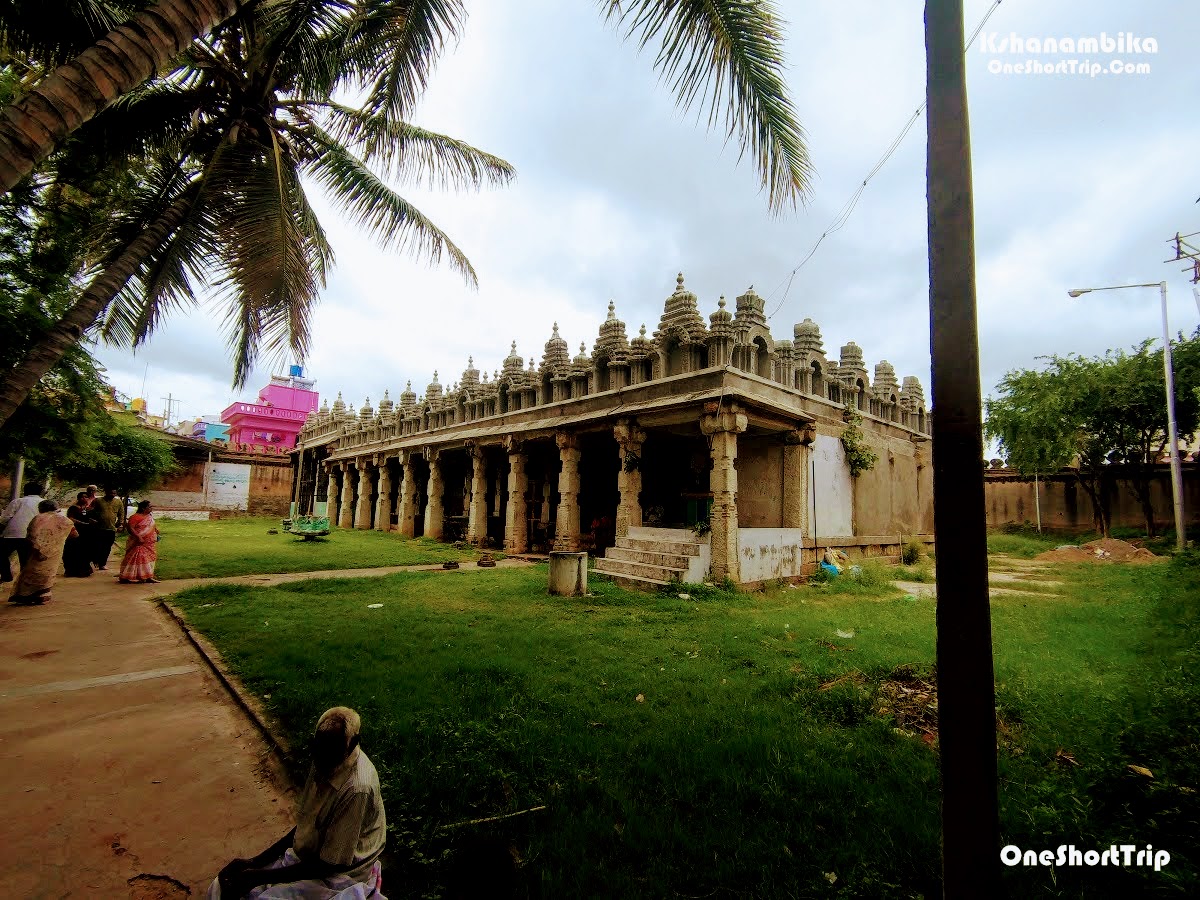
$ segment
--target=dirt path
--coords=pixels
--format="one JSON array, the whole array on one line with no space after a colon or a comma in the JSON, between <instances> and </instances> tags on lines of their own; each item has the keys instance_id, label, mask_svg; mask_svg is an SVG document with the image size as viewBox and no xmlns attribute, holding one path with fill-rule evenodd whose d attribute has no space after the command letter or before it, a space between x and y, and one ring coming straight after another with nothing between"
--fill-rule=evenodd
<instances>
[{"instance_id":1,"label":"dirt path","mask_svg":"<svg viewBox=\"0 0 1200 900\"><path fill-rule=\"evenodd\" d=\"M215 872L232 857L258 852L292 826L287 782L276 773L264 741L167 615L151 600L197 584L215 581L264 585L311 578L362 577L415 569L442 570L440 565L211 579L187 579L152 585L118 585L112 572L97 573L88 579L58 579L52 602L37 608L0 603L0 713L7 725L0 733L0 837L0 898L169 898L202 896ZM500 567L529 565L517 560L500 560ZM480 571L468 563L458 573Z\"/></svg>"}]
</instances>

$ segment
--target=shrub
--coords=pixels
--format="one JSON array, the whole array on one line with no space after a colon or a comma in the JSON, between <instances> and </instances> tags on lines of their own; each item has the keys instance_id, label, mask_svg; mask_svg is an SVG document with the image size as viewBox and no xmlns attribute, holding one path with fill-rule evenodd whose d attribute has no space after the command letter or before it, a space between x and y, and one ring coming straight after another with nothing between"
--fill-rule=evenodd
<instances>
[{"instance_id":1,"label":"shrub","mask_svg":"<svg viewBox=\"0 0 1200 900\"><path fill-rule=\"evenodd\" d=\"M924 548L921 542L914 539L909 541L902 547L901 556L901 562L907 566L912 566L917 564L921 559L924 553Z\"/></svg>"}]
</instances>

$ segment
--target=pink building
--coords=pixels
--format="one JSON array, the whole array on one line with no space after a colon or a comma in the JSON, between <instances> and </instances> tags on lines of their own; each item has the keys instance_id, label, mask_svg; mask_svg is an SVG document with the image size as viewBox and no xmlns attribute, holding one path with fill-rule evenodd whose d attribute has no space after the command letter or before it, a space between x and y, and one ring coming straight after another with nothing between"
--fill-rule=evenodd
<instances>
[{"instance_id":1,"label":"pink building","mask_svg":"<svg viewBox=\"0 0 1200 900\"><path fill-rule=\"evenodd\" d=\"M235 402L221 413L221 421L229 426L229 445L234 448L242 444L273 450L291 450L296 444L296 438L308 415L316 411L320 395L312 389L314 380L302 378L301 366L292 366L289 376L271 376L270 384L261 390L256 403Z\"/></svg>"}]
</instances>

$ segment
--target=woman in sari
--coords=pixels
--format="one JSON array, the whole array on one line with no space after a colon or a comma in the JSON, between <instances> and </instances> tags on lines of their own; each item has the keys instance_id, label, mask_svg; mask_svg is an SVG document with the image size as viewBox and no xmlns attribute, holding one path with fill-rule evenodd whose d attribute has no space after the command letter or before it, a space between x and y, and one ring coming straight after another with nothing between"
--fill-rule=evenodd
<instances>
[{"instance_id":1,"label":"woman in sari","mask_svg":"<svg viewBox=\"0 0 1200 900\"><path fill-rule=\"evenodd\" d=\"M128 538L119 574L119 584L137 583L156 583L154 571L157 558L156 545L159 535L151 510L151 504L147 499L138 504L137 512L128 518L127 525Z\"/></svg>"},{"instance_id":2,"label":"woman in sari","mask_svg":"<svg viewBox=\"0 0 1200 900\"><path fill-rule=\"evenodd\" d=\"M77 539L77 533L71 521L57 512L57 503L52 500L42 500L38 507L39 513L31 520L27 534L31 551L28 563L22 567L10 601L22 604L41 604L51 599L51 591L59 568L62 563L64 546L70 536Z\"/></svg>"}]
</instances>

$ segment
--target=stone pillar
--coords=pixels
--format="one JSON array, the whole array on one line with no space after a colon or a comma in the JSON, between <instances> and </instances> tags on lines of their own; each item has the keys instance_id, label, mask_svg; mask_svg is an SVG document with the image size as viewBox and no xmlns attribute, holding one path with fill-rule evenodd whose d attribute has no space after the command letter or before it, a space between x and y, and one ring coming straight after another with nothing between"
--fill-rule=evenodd
<instances>
[{"instance_id":1,"label":"stone pillar","mask_svg":"<svg viewBox=\"0 0 1200 900\"><path fill-rule=\"evenodd\" d=\"M621 420L614 428L614 436L618 444L620 463L618 474L619 499L615 523L615 536L620 537L626 536L631 527L640 527L642 523L642 511L639 499L642 484L641 463L641 450L647 434L630 420Z\"/></svg>"},{"instance_id":2,"label":"stone pillar","mask_svg":"<svg viewBox=\"0 0 1200 900\"><path fill-rule=\"evenodd\" d=\"M413 457L413 451L404 451L401 455L402 479L399 500L398 523L398 530L403 537L412 538L415 534L415 517L417 505L417 499Z\"/></svg>"},{"instance_id":3,"label":"stone pillar","mask_svg":"<svg viewBox=\"0 0 1200 900\"><path fill-rule=\"evenodd\" d=\"M327 508L326 513L329 518L331 523L336 524L337 518L337 490L336 465L330 464L328 468L327 497ZM315 508L315 497L314 499L314 510Z\"/></svg>"},{"instance_id":4,"label":"stone pillar","mask_svg":"<svg viewBox=\"0 0 1200 900\"><path fill-rule=\"evenodd\" d=\"M429 465L430 472L427 487L427 501L424 524L424 536L438 541L442 540L444 529L444 508L443 504L444 486L439 460L440 451L426 447L423 454Z\"/></svg>"},{"instance_id":5,"label":"stone pillar","mask_svg":"<svg viewBox=\"0 0 1200 900\"><path fill-rule=\"evenodd\" d=\"M472 462L472 473L468 514L468 525L466 539L468 543L482 546L486 542L487 532L487 488L486 455L482 446L474 445L468 448Z\"/></svg>"},{"instance_id":6,"label":"stone pillar","mask_svg":"<svg viewBox=\"0 0 1200 900\"><path fill-rule=\"evenodd\" d=\"M347 461L342 463L342 480L341 499L337 526L343 528L351 528L353 524L353 490L354 486L351 474L353 464Z\"/></svg>"},{"instance_id":7,"label":"stone pillar","mask_svg":"<svg viewBox=\"0 0 1200 900\"><path fill-rule=\"evenodd\" d=\"M710 440L712 464L710 475L710 489L713 494L710 540L712 579L719 582L727 578L736 583L739 579L737 492L737 474L735 468L737 452L737 434L745 431L748 425L747 416L732 403L729 409L719 414L704 414L701 419L701 430Z\"/></svg>"},{"instance_id":8,"label":"stone pillar","mask_svg":"<svg viewBox=\"0 0 1200 900\"><path fill-rule=\"evenodd\" d=\"M526 493L528 486L526 467L527 458L520 443L510 439L506 441L505 448L507 452L509 468L507 480L508 501L506 511L504 549L505 553L522 553L528 550L528 531Z\"/></svg>"},{"instance_id":9,"label":"stone pillar","mask_svg":"<svg viewBox=\"0 0 1200 900\"><path fill-rule=\"evenodd\" d=\"M371 496L372 477L370 471L370 461L366 458L361 458L356 461L356 467L358 471L358 487L354 527L359 530L370 530L372 526L371 517L372 511Z\"/></svg>"},{"instance_id":10,"label":"stone pillar","mask_svg":"<svg viewBox=\"0 0 1200 900\"><path fill-rule=\"evenodd\" d=\"M808 510L810 494L811 448L816 436L816 425L808 424L799 429L784 434L782 501L782 528L802 528L804 537L811 538Z\"/></svg>"},{"instance_id":11,"label":"stone pillar","mask_svg":"<svg viewBox=\"0 0 1200 900\"><path fill-rule=\"evenodd\" d=\"M302 514L301 491L301 485L303 480L305 461L305 450L299 449L297 456L297 462L294 473L294 482L292 496L292 510L288 513L298 515Z\"/></svg>"},{"instance_id":12,"label":"stone pillar","mask_svg":"<svg viewBox=\"0 0 1200 900\"><path fill-rule=\"evenodd\" d=\"M392 513L391 486L391 479L387 456L383 456L378 459L378 495L375 513L374 530L385 531L390 530L390 521Z\"/></svg>"},{"instance_id":13,"label":"stone pillar","mask_svg":"<svg viewBox=\"0 0 1200 900\"><path fill-rule=\"evenodd\" d=\"M580 518L579 497L580 487L579 462L581 453L579 449L577 436L571 433L559 432L556 436L556 443L559 449L561 465L558 484L559 499L557 511L554 545L554 550L561 552L577 551L580 547Z\"/></svg>"}]
</instances>

